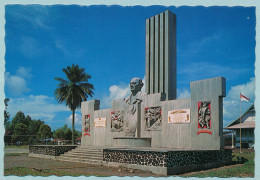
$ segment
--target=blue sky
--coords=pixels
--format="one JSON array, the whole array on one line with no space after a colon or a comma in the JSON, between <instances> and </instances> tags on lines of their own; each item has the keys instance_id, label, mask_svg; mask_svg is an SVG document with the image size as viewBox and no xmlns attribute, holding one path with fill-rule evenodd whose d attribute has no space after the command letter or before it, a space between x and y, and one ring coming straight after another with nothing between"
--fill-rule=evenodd
<instances>
[{"instance_id":1,"label":"blue sky","mask_svg":"<svg viewBox=\"0 0 260 180\"><path fill-rule=\"evenodd\" d=\"M189 83L193 81L220 76L226 77L227 96L224 100L224 126L239 116L239 96L240 92L251 99L250 103L242 103L242 109L246 109L253 103L255 96L255 81L254 77L255 51L255 7L191 7L185 6L177 8L173 7L153 6L146 7L138 6L129 7L113 6L80 6L72 5L68 6L62 5L47 6L39 5L7 5L6 10L5 40L6 48L5 96L11 99L8 109L12 117L20 110L36 119L44 120L52 129L56 129L66 124L71 125L71 112L62 104L58 104L54 97L54 91L58 84L53 78L58 77L65 77L61 70L71 64L78 64L82 67L86 68L86 72L93 76L89 81L95 86L94 97L89 99L101 99L101 108L109 108L111 100L125 97L129 93L128 83L132 77L139 77L144 78L145 72L145 19L168 9L177 15L177 92L178 98L185 98L190 96ZM76 129L81 130L81 113L77 110L76 121Z\"/></svg>"}]
</instances>

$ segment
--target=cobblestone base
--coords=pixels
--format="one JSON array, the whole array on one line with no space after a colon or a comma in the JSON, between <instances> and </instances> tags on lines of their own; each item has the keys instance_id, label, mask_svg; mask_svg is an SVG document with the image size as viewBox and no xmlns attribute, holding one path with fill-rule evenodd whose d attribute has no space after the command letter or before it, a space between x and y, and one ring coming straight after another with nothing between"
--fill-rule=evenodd
<instances>
[{"instance_id":1,"label":"cobblestone base","mask_svg":"<svg viewBox=\"0 0 260 180\"><path fill-rule=\"evenodd\" d=\"M196 165L200 165L213 163L220 164L225 164L232 161L232 150L216 150L194 151L149 151L135 150L131 150L103 149L103 161L121 163L132 164L149 166L170 167L180 167Z\"/></svg>"},{"instance_id":2,"label":"cobblestone base","mask_svg":"<svg viewBox=\"0 0 260 180\"><path fill-rule=\"evenodd\" d=\"M78 146L72 145L30 145L29 148L29 153L32 154L39 154L53 156L59 156L59 155L69 151L70 150L74 149Z\"/></svg>"}]
</instances>

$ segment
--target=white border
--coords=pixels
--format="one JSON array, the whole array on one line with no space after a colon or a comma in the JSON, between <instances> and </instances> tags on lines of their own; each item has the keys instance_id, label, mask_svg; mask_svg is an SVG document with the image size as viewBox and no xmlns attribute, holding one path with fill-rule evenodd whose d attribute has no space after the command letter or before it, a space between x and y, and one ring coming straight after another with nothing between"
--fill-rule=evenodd
<instances>
[{"instance_id":1,"label":"white border","mask_svg":"<svg viewBox=\"0 0 260 180\"><path fill-rule=\"evenodd\" d=\"M52 5L56 4L65 5L112 5L133 6L137 5L146 6L154 5L175 6L207 6L245 6L247 7L252 6L256 6L256 42L259 42L260 42L259 36L259 32L260 26L259 27L260 9L260 1L254 0L163 0L106 0L108 1L102 0L1 0L0 3L0 114L1 114L0 118L1 122L0 129L0 135L2 138L0 142L0 179L3 174L3 164L4 144L3 140L4 132L4 128L3 124L4 120L4 88L5 56L5 42L4 44L5 30L4 28L5 24L5 5L12 4L24 4L22 5L31 4ZM255 135L256 139L255 144L256 155L255 160L255 169L259 169L255 173L255 179L260 178L260 164L259 162L260 158L259 154L260 144L259 140L260 134L259 128L260 126L260 114L257 112L260 112L260 78L258 78L259 74L259 55L260 49L258 43L256 43L256 47L255 51L256 55L255 71L256 81L256 98L255 102L256 114L256 124ZM90 176L92 177L84 177L82 176L77 178L80 179L119 179L119 177L115 178L115 177L101 178ZM18 179L18 177L12 176L8 176L3 179ZM51 176L46 178L52 179L56 176ZM134 177L134 179L145 179L139 177ZM174 177L169 177L165 179L172 179ZM126 177L123 179L130 179L130 177ZM72 177L62 177L65 178L74 178ZM242 178L245 179L253 179L251 178ZM21 179L26 177L20 177ZM37 178L43 178L42 176ZM150 179L152 178L145 178ZM166 178L159 178L164 179Z\"/></svg>"}]
</instances>

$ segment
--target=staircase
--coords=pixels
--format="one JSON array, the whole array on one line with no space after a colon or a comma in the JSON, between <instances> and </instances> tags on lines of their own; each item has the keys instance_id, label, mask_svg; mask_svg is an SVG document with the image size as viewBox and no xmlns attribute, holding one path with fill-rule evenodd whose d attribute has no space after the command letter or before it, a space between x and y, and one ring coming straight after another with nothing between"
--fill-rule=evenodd
<instances>
[{"instance_id":1,"label":"staircase","mask_svg":"<svg viewBox=\"0 0 260 180\"><path fill-rule=\"evenodd\" d=\"M101 165L103 164L103 149L80 147L77 148L60 155L56 157L56 160L65 161L76 162L92 164Z\"/></svg>"}]
</instances>

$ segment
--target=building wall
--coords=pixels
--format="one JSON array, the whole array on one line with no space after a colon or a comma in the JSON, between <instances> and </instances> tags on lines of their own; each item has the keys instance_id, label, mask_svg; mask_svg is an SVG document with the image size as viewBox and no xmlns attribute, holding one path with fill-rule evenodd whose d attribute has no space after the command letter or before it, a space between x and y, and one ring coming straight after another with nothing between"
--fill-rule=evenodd
<instances>
[{"instance_id":1,"label":"building wall","mask_svg":"<svg viewBox=\"0 0 260 180\"><path fill-rule=\"evenodd\" d=\"M246 113L243 117L242 115L242 120L241 118L242 122L255 121L255 111L251 111L253 110L246 112Z\"/></svg>"}]
</instances>

